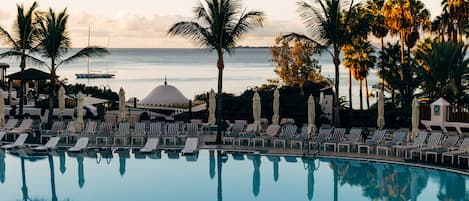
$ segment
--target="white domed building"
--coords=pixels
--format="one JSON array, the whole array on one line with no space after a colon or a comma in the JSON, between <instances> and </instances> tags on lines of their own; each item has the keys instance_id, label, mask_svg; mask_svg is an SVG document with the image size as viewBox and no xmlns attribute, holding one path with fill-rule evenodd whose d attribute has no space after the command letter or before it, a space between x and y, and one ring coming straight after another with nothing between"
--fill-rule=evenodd
<instances>
[{"instance_id":1,"label":"white domed building","mask_svg":"<svg viewBox=\"0 0 469 201\"><path fill-rule=\"evenodd\" d=\"M184 96L177 88L171 85L168 85L165 79L164 85L160 85L154 88L147 96L137 103L138 108L152 109L163 110L173 110L188 109L189 105L189 99Z\"/></svg>"}]
</instances>

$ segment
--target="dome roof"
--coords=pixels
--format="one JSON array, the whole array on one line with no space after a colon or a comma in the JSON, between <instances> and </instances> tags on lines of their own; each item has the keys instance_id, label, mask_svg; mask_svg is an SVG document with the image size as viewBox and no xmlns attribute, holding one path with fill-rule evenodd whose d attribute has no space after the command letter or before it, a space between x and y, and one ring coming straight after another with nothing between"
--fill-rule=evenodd
<instances>
[{"instance_id":1,"label":"dome roof","mask_svg":"<svg viewBox=\"0 0 469 201\"><path fill-rule=\"evenodd\" d=\"M188 106L189 100L175 87L171 85L168 85L166 81L165 80L165 84L156 87L144 98L138 103L145 106L160 107L158 106L169 107L183 107Z\"/></svg>"}]
</instances>

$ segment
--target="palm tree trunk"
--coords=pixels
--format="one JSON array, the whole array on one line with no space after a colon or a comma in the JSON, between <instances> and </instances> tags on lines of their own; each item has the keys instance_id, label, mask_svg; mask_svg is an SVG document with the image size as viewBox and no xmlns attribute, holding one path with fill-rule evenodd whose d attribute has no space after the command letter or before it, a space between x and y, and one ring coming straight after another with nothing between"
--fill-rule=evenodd
<instances>
[{"instance_id":1,"label":"palm tree trunk","mask_svg":"<svg viewBox=\"0 0 469 201\"><path fill-rule=\"evenodd\" d=\"M404 43L405 38L404 34L401 30L400 35L400 41L401 49L400 47L401 51L401 65L405 63L404 51L405 47L404 49L405 41Z\"/></svg>"},{"instance_id":2,"label":"palm tree trunk","mask_svg":"<svg viewBox=\"0 0 469 201\"><path fill-rule=\"evenodd\" d=\"M368 87L367 77L365 77L365 87L366 95L367 107L368 111L370 107L369 92Z\"/></svg>"},{"instance_id":3,"label":"palm tree trunk","mask_svg":"<svg viewBox=\"0 0 469 201\"><path fill-rule=\"evenodd\" d=\"M20 84L19 96L20 101L19 102L19 112L18 114L20 119L24 118L23 117L24 99L24 91L25 85L24 83L25 81L22 75L20 82L21 82ZM22 51L20 64L21 74L23 75L24 71L26 66L26 61L25 50L24 47Z\"/></svg>"},{"instance_id":4,"label":"palm tree trunk","mask_svg":"<svg viewBox=\"0 0 469 201\"><path fill-rule=\"evenodd\" d=\"M50 83L49 90L49 110L47 124L47 128L51 128L52 126L52 122L54 106L55 94L55 87L56 83L55 76L55 66L54 62L52 62Z\"/></svg>"},{"instance_id":5,"label":"palm tree trunk","mask_svg":"<svg viewBox=\"0 0 469 201\"><path fill-rule=\"evenodd\" d=\"M340 127L340 114L339 92L339 86L340 80L339 82L340 77L339 73L340 57L339 59L340 53L339 47L335 46L334 49L333 61L335 66L335 90L334 97L333 118L334 126L336 127Z\"/></svg>"},{"instance_id":6,"label":"palm tree trunk","mask_svg":"<svg viewBox=\"0 0 469 201\"><path fill-rule=\"evenodd\" d=\"M223 94L222 90L223 78L224 63L223 52L222 48L217 50L218 58L217 64L218 72L218 89L216 99L217 104L216 102L217 108L216 106L217 116L217 131L216 144L222 144L222 136L223 122L222 111L223 113L222 106L222 98Z\"/></svg>"},{"instance_id":7,"label":"palm tree trunk","mask_svg":"<svg viewBox=\"0 0 469 201\"><path fill-rule=\"evenodd\" d=\"M359 88L360 104L360 110L362 113L363 109L363 91L362 93L363 89L362 90L363 83L362 85L363 81L361 78L359 81Z\"/></svg>"},{"instance_id":8,"label":"palm tree trunk","mask_svg":"<svg viewBox=\"0 0 469 201\"><path fill-rule=\"evenodd\" d=\"M349 112L350 117L351 119L352 105L352 77L351 68L349 68L348 82L348 86L349 100L349 107L350 105Z\"/></svg>"}]
</instances>

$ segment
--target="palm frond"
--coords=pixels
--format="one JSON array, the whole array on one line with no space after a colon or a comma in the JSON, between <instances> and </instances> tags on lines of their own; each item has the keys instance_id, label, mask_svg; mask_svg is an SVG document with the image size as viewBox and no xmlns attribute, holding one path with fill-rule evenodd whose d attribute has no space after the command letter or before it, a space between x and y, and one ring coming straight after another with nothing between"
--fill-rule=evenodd
<instances>
[{"instance_id":1,"label":"palm frond","mask_svg":"<svg viewBox=\"0 0 469 201\"><path fill-rule=\"evenodd\" d=\"M0 53L0 59L7 58L17 58L17 59L21 58L22 52L20 51L15 50L11 50L6 52ZM31 55L27 54L25 54L26 62L36 66L47 66L47 64L43 61Z\"/></svg>"},{"instance_id":2,"label":"palm frond","mask_svg":"<svg viewBox=\"0 0 469 201\"><path fill-rule=\"evenodd\" d=\"M181 22L179 22L175 24L168 30L167 34L170 36L179 36L187 38L190 38L200 44L201 46L210 47L214 46L216 43L212 34L205 28L204 28L199 24L195 22L185 21Z\"/></svg>"},{"instance_id":3,"label":"palm frond","mask_svg":"<svg viewBox=\"0 0 469 201\"><path fill-rule=\"evenodd\" d=\"M229 47L234 47L240 37L248 31L258 27L262 27L263 25L264 18L265 14L263 12L259 11L250 11L242 15L235 25L230 25L233 27L226 31L229 33L227 39L226 39L228 48Z\"/></svg>"},{"instance_id":4,"label":"palm frond","mask_svg":"<svg viewBox=\"0 0 469 201\"><path fill-rule=\"evenodd\" d=\"M109 54L109 50L105 48L101 47L94 46L90 46L82 49L73 55L61 61L56 67L57 68L61 65L75 62L79 59L89 57L103 56L107 54Z\"/></svg>"},{"instance_id":5,"label":"palm frond","mask_svg":"<svg viewBox=\"0 0 469 201\"><path fill-rule=\"evenodd\" d=\"M3 38L4 39L6 44L10 45L14 49L19 49L19 47L15 40L13 38L4 28L0 26L0 38Z\"/></svg>"}]
</instances>

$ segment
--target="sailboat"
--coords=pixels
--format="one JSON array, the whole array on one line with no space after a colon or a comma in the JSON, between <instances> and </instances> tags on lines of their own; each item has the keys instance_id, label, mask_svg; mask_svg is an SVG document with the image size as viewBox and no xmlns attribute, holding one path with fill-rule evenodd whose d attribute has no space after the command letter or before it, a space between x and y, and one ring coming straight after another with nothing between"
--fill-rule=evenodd
<instances>
[{"instance_id":1,"label":"sailboat","mask_svg":"<svg viewBox=\"0 0 469 201\"><path fill-rule=\"evenodd\" d=\"M90 60L88 56L87 65L87 73L79 73L75 74L76 78L79 79L95 79L102 78L107 79L112 78L116 75L108 73L90 73ZM91 29L89 26L88 39L88 46L90 46L90 37ZM109 43L109 41L107 42ZM109 44L107 45L109 46Z\"/></svg>"}]
</instances>

